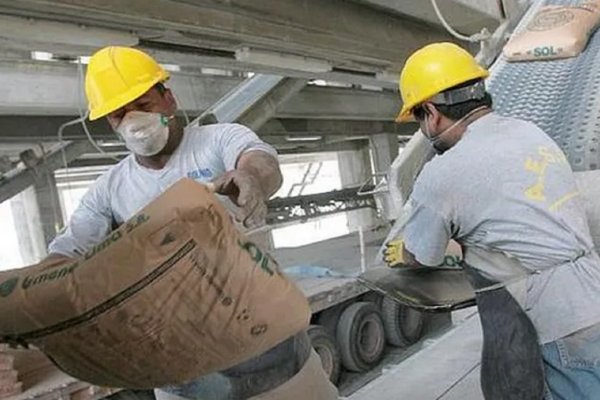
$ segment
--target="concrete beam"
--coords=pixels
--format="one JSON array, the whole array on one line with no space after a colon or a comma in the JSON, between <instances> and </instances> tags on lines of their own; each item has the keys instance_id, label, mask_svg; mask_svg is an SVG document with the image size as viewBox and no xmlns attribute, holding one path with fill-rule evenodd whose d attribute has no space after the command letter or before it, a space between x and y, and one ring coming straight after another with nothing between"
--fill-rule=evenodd
<instances>
[{"instance_id":1,"label":"concrete beam","mask_svg":"<svg viewBox=\"0 0 600 400\"><path fill-rule=\"evenodd\" d=\"M56 63L0 63L0 85L3 89L3 96L0 96L0 115L78 115L79 111L85 109L86 103L76 65L67 65ZM337 119L352 119L392 121L398 112L400 105L399 97L396 93L386 90L379 91L315 86L305 88L281 106L275 114L279 117ZM167 84L177 95L180 105L189 113L197 115L210 107L242 82L242 78L218 76L174 74Z\"/></svg>"},{"instance_id":2,"label":"concrete beam","mask_svg":"<svg viewBox=\"0 0 600 400\"><path fill-rule=\"evenodd\" d=\"M286 135L297 135L352 136L372 135L383 132L392 133L398 135L412 135L418 128L418 124L414 123L398 124L392 121L348 120L312 119L284 118L270 120L263 128L259 130L261 135L269 136Z\"/></svg>"},{"instance_id":3,"label":"concrete beam","mask_svg":"<svg viewBox=\"0 0 600 400\"><path fill-rule=\"evenodd\" d=\"M90 143L86 141L78 141L76 142L70 142L63 146L58 146L44 157L40 164L32 167L14 170L4 175L0 182L0 203L7 200L43 179L44 174L50 173L63 166L65 161L68 163L85 153L90 151L91 147Z\"/></svg>"},{"instance_id":4,"label":"concrete beam","mask_svg":"<svg viewBox=\"0 0 600 400\"><path fill-rule=\"evenodd\" d=\"M4 95L0 97L0 114L7 115L78 115L80 110L85 110L87 103L77 65L72 64L33 62L11 63L0 63L0 84L6 88ZM205 76L201 77L178 75L169 80L168 85L173 88L183 108L189 111L196 111L206 109L242 81L238 78Z\"/></svg>"},{"instance_id":5,"label":"concrete beam","mask_svg":"<svg viewBox=\"0 0 600 400\"><path fill-rule=\"evenodd\" d=\"M398 94L388 91L381 91L359 90L344 88L329 88L312 86L308 87L282 106L276 117L283 118L304 118L337 119L375 121L393 121L398 113L401 102Z\"/></svg>"},{"instance_id":6,"label":"concrete beam","mask_svg":"<svg viewBox=\"0 0 600 400\"><path fill-rule=\"evenodd\" d=\"M315 138L284 136L264 136L261 138L278 149L301 147L305 147L327 145L334 145L350 141L363 141L366 143L368 140L368 136L347 137L337 136L321 136L318 140L314 140ZM122 142L106 142L101 144L103 150L110 155L119 156L123 156L130 153ZM95 151L84 155L83 158L91 158L104 155ZM400 139L396 138L397 142Z\"/></svg>"},{"instance_id":7,"label":"concrete beam","mask_svg":"<svg viewBox=\"0 0 600 400\"><path fill-rule=\"evenodd\" d=\"M277 146L277 152L281 155L294 155L298 154L304 156L310 154L340 152L348 152L357 151L365 148L368 144L368 140L354 140L344 142L324 144L320 143L310 143L292 144ZM69 163L69 167L76 168L98 167L114 165L116 163L115 159L96 154L87 154ZM91 176L86 176L84 180L95 179L99 174ZM116 157L120 159L124 157L120 155Z\"/></svg>"},{"instance_id":8,"label":"concrete beam","mask_svg":"<svg viewBox=\"0 0 600 400\"><path fill-rule=\"evenodd\" d=\"M378 87L382 87L393 90L397 90L397 77L383 79L378 75L379 70L365 71L357 71L349 69L334 69L330 71L318 72L301 71L292 65L284 66L266 65L237 60L219 53L215 54L201 54L195 48L187 46L175 46L153 42L142 41L140 47L161 62L179 65L183 71L192 73L205 69L212 69L230 71L234 74L246 73L247 71L305 79L319 79L324 81Z\"/></svg>"},{"instance_id":9,"label":"concrete beam","mask_svg":"<svg viewBox=\"0 0 600 400\"><path fill-rule=\"evenodd\" d=\"M247 79L234 89L225 95L192 123L197 124L225 122L238 122L254 130L258 130L274 115L278 108L306 86L306 80L270 75L259 74Z\"/></svg>"},{"instance_id":10,"label":"concrete beam","mask_svg":"<svg viewBox=\"0 0 600 400\"><path fill-rule=\"evenodd\" d=\"M176 45L141 40L138 47L153 56L159 63L177 65L184 74L198 74L205 70L211 70L217 74L228 76L245 76L248 71L304 79L319 79L324 81L376 87L382 87L393 90L397 89L397 75L391 78L386 75L384 80L378 73L379 69L368 72L363 70L357 71L349 69L334 69L330 71L311 72L299 70L294 64L288 65L267 65L246 61L235 60L232 52L207 52L199 51L196 47ZM91 48L62 44L56 45L32 43L28 41L19 42L13 39L7 39L0 37L0 52L4 61L25 62L31 59L31 48L42 48L53 54L55 58L54 63L69 63L65 59L76 59L83 54L90 54L98 48ZM79 25L62 23L65 27L66 32L84 29ZM124 44L117 40L112 40L111 45ZM31 21L23 19L22 25ZM4 21L0 18L0 28ZM51 22L52 26L58 23Z\"/></svg>"},{"instance_id":11,"label":"concrete beam","mask_svg":"<svg viewBox=\"0 0 600 400\"><path fill-rule=\"evenodd\" d=\"M384 132L401 136L410 136L419 128L414 124L397 124L391 121L345 120L315 119L299 119L275 118L268 121L262 128L258 129L259 135L270 140L278 137L295 136L353 137L360 136L368 136ZM73 119L73 116L0 116L0 144L12 154L31 147L29 143L46 142L51 143L58 142L57 131L62 124ZM88 122L88 127L95 140L112 142L119 139L105 120ZM63 132L63 140L88 140L81 125L73 125L66 128ZM185 123L181 117L181 123Z\"/></svg>"},{"instance_id":12,"label":"concrete beam","mask_svg":"<svg viewBox=\"0 0 600 400\"><path fill-rule=\"evenodd\" d=\"M58 134L58 130L61 125L74 119L76 116L48 116L32 115L6 116L0 115L0 143L4 149L8 146L17 146L22 143L55 142L59 141ZM118 140L117 136L111 129L105 119L96 121L88 122L88 127L93 136L97 140ZM65 128L63 132L63 140L88 140L81 125L70 126ZM11 153L18 153L16 150ZM31 147L30 144L25 147Z\"/></svg>"},{"instance_id":13,"label":"concrete beam","mask_svg":"<svg viewBox=\"0 0 600 400\"><path fill-rule=\"evenodd\" d=\"M258 1L250 0L230 0L225 4L208 0L155 0L151 2L144 0L29 0L15 1L0 0L0 12L11 15L59 20L96 27L152 32L156 42L187 45L208 50L233 51L245 46L332 61L334 67L376 66L381 67L399 66L411 51L427 43L452 39L445 32L438 28L362 5L341 0L330 0L326 2L319 0L274 0Z\"/></svg>"},{"instance_id":14,"label":"concrete beam","mask_svg":"<svg viewBox=\"0 0 600 400\"><path fill-rule=\"evenodd\" d=\"M302 79L294 78L283 78L262 98L247 109L236 121L254 130L258 130L270 120L285 103L289 101L301 90L306 86L307 81Z\"/></svg>"},{"instance_id":15,"label":"concrete beam","mask_svg":"<svg viewBox=\"0 0 600 400\"><path fill-rule=\"evenodd\" d=\"M330 152L353 151L357 151L365 147L369 143L365 140L351 140L353 141L348 141L332 143L315 143L297 144L293 146L276 146L279 154L283 155L288 154L300 154L313 153Z\"/></svg>"},{"instance_id":16,"label":"concrete beam","mask_svg":"<svg viewBox=\"0 0 600 400\"><path fill-rule=\"evenodd\" d=\"M357 151L364 148L368 145L368 140L354 140L336 143L322 144L321 142L317 143L304 143L296 144L290 143L283 145L276 146L279 155L289 155L317 153L330 152L346 152ZM108 166L113 165L117 162L114 159L99 155L86 155L75 160L69 163L69 166L74 168L87 167ZM124 156L117 156L118 160Z\"/></svg>"}]
</instances>

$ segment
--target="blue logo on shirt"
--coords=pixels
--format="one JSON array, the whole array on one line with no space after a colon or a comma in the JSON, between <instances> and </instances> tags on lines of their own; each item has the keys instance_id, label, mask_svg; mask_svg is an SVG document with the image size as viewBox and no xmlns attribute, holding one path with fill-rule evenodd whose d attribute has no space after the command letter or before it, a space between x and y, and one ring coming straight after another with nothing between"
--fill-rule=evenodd
<instances>
[{"instance_id":1,"label":"blue logo on shirt","mask_svg":"<svg viewBox=\"0 0 600 400\"><path fill-rule=\"evenodd\" d=\"M188 178L194 179L197 180L202 180L213 177L213 174L211 170L207 168L202 168L204 169L198 169L193 171L189 171L187 174Z\"/></svg>"}]
</instances>

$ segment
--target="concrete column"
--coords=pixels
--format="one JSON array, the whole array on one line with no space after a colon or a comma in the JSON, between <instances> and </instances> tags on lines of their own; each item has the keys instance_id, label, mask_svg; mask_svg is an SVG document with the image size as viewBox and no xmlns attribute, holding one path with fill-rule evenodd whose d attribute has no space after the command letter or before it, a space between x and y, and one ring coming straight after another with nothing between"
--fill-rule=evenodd
<instances>
[{"instance_id":1,"label":"concrete column","mask_svg":"<svg viewBox=\"0 0 600 400\"><path fill-rule=\"evenodd\" d=\"M369 149L370 148L366 147L357 151L344 151L338 152L338 162L342 187L348 187L359 186L372 176L372 170ZM347 213L348 223L348 228L352 231L356 231L360 227L366 228L377 225L376 211L369 209L362 209L353 211Z\"/></svg>"},{"instance_id":2,"label":"concrete column","mask_svg":"<svg viewBox=\"0 0 600 400\"><path fill-rule=\"evenodd\" d=\"M34 188L32 186L10 199L11 208L15 227L19 244L19 251L25 265L36 263L46 256L47 252L47 248L41 221L39 208Z\"/></svg>"},{"instance_id":3,"label":"concrete column","mask_svg":"<svg viewBox=\"0 0 600 400\"><path fill-rule=\"evenodd\" d=\"M59 231L64 226L64 222L55 178L53 173L44 173L37 178L34 186L35 194L40 216L40 221L46 245L50 243Z\"/></svg>"},{"instance_id":4,"label":"concrete column","mask_svg":"<svg viewBox=\"0 0 600 400\"><path fill-rule=\"evenodd\" d=\"M376 172L388 173L392 163L399 154L399 149L398 138L396 134L381 133L371 136L371 153L373 157L373 164Z\"/></svg>"},{"instance_id":5,"label":"concrete column","mask_svg":"<svg viewBox=\"0 0 600 400\"><path fill-rule=\"evenodd\" d=\"M372 136L370 142L371 154L373 161L373 165L376 173L388 173L393 162L399 154L399 149L398 138L396 134L381 133ZM393 204L391 204L391 197L387 191L375 195L378 209L380 209L382 217L388 220L395 218L395 208Z\"/></svg>"}]
</instances>

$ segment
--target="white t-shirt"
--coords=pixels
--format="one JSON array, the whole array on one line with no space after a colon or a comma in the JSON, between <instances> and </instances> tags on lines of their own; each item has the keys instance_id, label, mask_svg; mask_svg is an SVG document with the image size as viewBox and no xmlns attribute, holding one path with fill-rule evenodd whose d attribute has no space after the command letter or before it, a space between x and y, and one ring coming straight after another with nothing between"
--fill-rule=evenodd
<instances>
[{"instance_id":1,"label":"white t-shirt","mask_svg":"<svg viewBox=\"0 0 600 400\"><path fill-rule=\"evenodd\" d=\"M64 232L55 238L49 246L49 252L74 257L81 255L87 250L102 240L108 233L128 219L179 180L186 177L202 182L208 182L228 171L235 169L239 156L248 151L262 151L277 157L277 152L273 147L259 139L256 134L244 126L237 124L216 124L203 126L186 127L182 141L163 169L159 170L149 169L138 164L133 155L128 156L99 178L84 196ZM231 206L228 199L220 197L227 208Z\"/></svg>"}]
</instances>

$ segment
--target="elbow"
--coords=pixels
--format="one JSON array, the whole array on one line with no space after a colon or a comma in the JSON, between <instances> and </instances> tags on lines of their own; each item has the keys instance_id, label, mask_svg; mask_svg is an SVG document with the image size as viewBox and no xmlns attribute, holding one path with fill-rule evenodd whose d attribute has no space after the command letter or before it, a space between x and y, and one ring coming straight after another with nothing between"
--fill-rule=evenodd
<instances>
[{"instance_id":1,"label":"elbow","mask_svg":"<svg viewBox=\"0 0 600 400\"><path fill-rule=\"evenodd\" d=\"M273 181L274 182L273 187L270 193L269 192L269 197L270 197L278 191L281 187L283 183L283 176L278 164L277 169L275 169Z\"/></svg>"},{"instance_id":2,"label":"elbow","mask_svg":"<svg viewBox=\"0 0 600 400\"><path fill-rule=\"evenodd\" d=\"M267 200L273 196L281 187L283 183L283 176L280 167L279 162L273 157L268 166L267 173L263 175L263 182L262 186L264 191L265 196L265 200Z\"/></svg>"}]
</instances>

